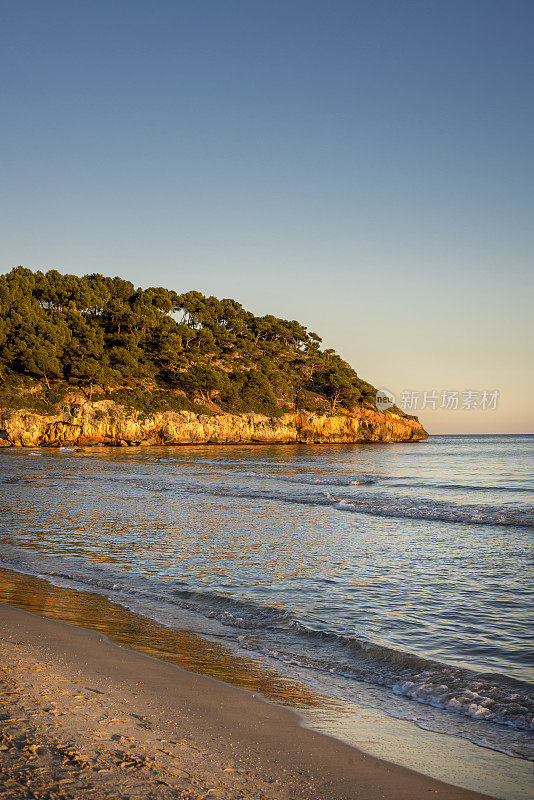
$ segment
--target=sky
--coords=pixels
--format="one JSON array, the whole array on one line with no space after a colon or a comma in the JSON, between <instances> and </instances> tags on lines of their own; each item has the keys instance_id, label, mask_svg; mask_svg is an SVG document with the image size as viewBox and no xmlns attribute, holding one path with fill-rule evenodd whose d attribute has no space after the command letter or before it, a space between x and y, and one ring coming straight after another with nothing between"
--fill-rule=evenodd
<instances>
[{"instance_id":1,"label":"sky","mask_svg":"<svg viewBox=\"0 0 534 800\"><path fill-rule=\"evenodd\" d=\"M0 273L20 264L33 269L123 276L143 288L152 285L237 299L250 311L298 320L320 335L368 381L391 392L434 433L533 433L533 302L534 204L534 3L530 0L323 0L189 0L90 0L1 2L0 51ZM441 409L442 392L459 392L457 409ZM499 392L496 408L481 408L484 392Z\"/></svg>"}]
</instances>

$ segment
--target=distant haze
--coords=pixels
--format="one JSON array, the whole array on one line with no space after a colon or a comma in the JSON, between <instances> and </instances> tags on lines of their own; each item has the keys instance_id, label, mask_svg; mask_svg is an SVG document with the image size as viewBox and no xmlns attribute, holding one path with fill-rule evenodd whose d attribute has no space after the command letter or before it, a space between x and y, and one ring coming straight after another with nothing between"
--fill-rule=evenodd
<instances>
[{"instance_id":1,"label":"distant haze","mask_svg":"<svg viewBox=\"0 0 534 800\"><path fill-rule=\"evenodd\" d=\"M254 2L95 0L90 3L23 0L3 5L0 48L3 79L1 145L0 272L20 264L35 269L119 275L141 286L158 285L234 298L255 313L300 320L351 363L362 377L400 397L403 391L420 392L420 406L412 410L430 432L533 432L532 324L533 184L534 5L531 1L417 0L410 2ZM461 392L500 391L497 410L461 409ZM460 392L458 410L420 409L423 392Z\"/></svg>"}]
</instances>

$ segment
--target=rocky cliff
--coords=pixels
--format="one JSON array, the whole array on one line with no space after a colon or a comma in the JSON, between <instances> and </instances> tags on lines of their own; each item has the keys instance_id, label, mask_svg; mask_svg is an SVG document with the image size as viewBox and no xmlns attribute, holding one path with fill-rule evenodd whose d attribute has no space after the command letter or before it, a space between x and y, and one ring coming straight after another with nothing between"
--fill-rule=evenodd
<instances>
[{"instance_id":1,"label":"rocky cliff","mask_svg":"<svg viewBox=\"0 0 534 800\"><path fill-rule=\"evenodd\" d=\"M109 400L94 403L71 403L54 415L43 415L27 410L0 410L0 447L20 446L24 447L77 445L81 446L104 445L118 446L188 444L305 443L411 442L425 439L429 436L416 418L403 416L391 411L381 412L363 408L356 413L334 415L305 412L287 413L280 417L270 417L258 414L241 414L198 415L187 411L158 413L144 416L134 411L129 411Z\"/></svg>"}]
</instances>

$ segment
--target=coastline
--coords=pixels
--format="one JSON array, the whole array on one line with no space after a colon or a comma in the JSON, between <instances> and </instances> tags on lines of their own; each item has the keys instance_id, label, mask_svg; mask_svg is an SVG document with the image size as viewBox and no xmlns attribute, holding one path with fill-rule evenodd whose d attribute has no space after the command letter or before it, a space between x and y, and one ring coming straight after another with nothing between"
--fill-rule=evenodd
<instances>
[{"instance_id":1,"label":"coastline","mask_svg":"<svg viewBox=\"0 0 534 800\"><path fill-rule=\"evenodd\" d=\"M303 412L285 413L278 417L270 417L260 414L197 414L187 411L174 412L168 411L144 415L107 400L94 403L71 402L54 414L48 415L26 410L0 409L0 448L22 447L99 446L141 446L207 444L314 444L416 442L428 439L428 434L417 418L390 411L381 411L364 408L355 413L332 414Z\"/></svg>"},{"instance_id":2,"label":"coastline","mask_svg":"<svg viewBox=\"0 0 534 800\"><path fill-rule=\"evenodd\" d=\"M328 800L391 798L410 800L433 793L449 800L482 800L486 795L451 786L405 768L379 760L337 740L301 726L297 714L247 691L111 642L101 633L2 604L1 624L3 683L9 705L2 721L4 797L31 797L54 786L58 797L112 797L255 798L300 798Z\"/></svg>"},{"instance_id":3,"label":"coastline","mask_svg":"<svg viewBox=\"0 0 534 800\"><path fill-rule=\"evenodd\" d=\"M390 564L407 565L393 584L407 592L417 578L417 553L428 553L438 566L458 528L441 525L439 512L428 522L390 521L321 506L324 492L333 493L329 500L377 496L379 513L384 502L379 492L389 478L417 467L415 476L400 486L415 484L417 498L425 500L437 474L421 478L444 453L431 441L426 448L334 447L236 447L223 454L218 447L160 448L99 448L90 452L6 450L4 475L2 563L18 573L0 574L0 600L83 627L96 629L115 642L260 695L300 714L301 723L384 761L475 792L509 800L530 800L532 737L516 728L463 719L465 715L440 707L435 712L426 697L414 699L377 685L384 665L374 656L362 665L358 652L349 662L336 641L326 649L313 637L314 619L305 613L321 606L321 565L326 560L330 575L343 577L336 560L336 547L345 559L344 543L353 542L349 586L374 586L372 567L381 566L382 576ZM450 685L450 696L463 700L463 687L485 695L467 674L460 683L450 684L445 657L432 683ZM395 609L378 586L367 595L387 626ZM463 525L462 541L485 549L488 538L485 528ZM291 585L269 584L269 576L292 576L295 565L317 580L309 586L299 578ZM490 444L496 470L518 451L516 442L504 447ZM497 562L524 538L496 527L495 534L504 545ZM409 665L411 639L409 633L390 655ZM468 441L439 477L443 484L472 447ZM447 592L433 596L446 620L454 598ZM356 598L344 608L357 626L362 605ZM334 631L339 616L326 617L323 630ZM305 635L293 636L292 621L303 622ZM341 674L344 664L355 668L356 681ZM360 489L360 479L378 475L375 483ZM226 483L227 492L213 492L213 480ZM198 488L211 489L206 499L194 490ZM288 504L287 498L320 502ZM389 560L377 558L386 544ZM447 444L444 452L456 452L456 443ZM367 559L361 547L373 543ZM279 567L278 554L291 556ZM452 494L439 490L440 503ZM517 709L513 697L504 711ZM458 648L471 640L458 636ZM422 621L429 619L420 602ZM244 491L259 499L251 503ZM325 666L339 670L331 676ZM312 588L311 603L304 594ZM314 656L323 658L314 668Z\"/></svg>"}]
</instances>

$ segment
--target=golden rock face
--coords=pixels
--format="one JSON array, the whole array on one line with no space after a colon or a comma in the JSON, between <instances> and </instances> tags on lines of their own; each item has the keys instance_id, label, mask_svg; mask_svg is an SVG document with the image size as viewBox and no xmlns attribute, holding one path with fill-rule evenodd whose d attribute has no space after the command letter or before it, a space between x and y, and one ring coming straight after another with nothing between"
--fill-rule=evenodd
<instances>
[{"instance_id":1,"label":"golden rock face","mask_svg":"<svg viewBox=\"0 0 534 800\"><path fill-rule=\"evenodd\" d=\"M63 409L55 415L44 415L24 410L0 410L0 446L21 446L26 447L72 445L88 446L95 445L125 446L129 445L282 443L323 443L398 442L419 441L428 438L428 434L417 419L387 411L383 412L363 408L355 413L334 415L303 412L288 413L278 417L269 417L259 414L241 414L198 415L187 411L158 413L145 416L137 412L129 411L111 401L102 401Z\"/></svg>"}]
</instances>

